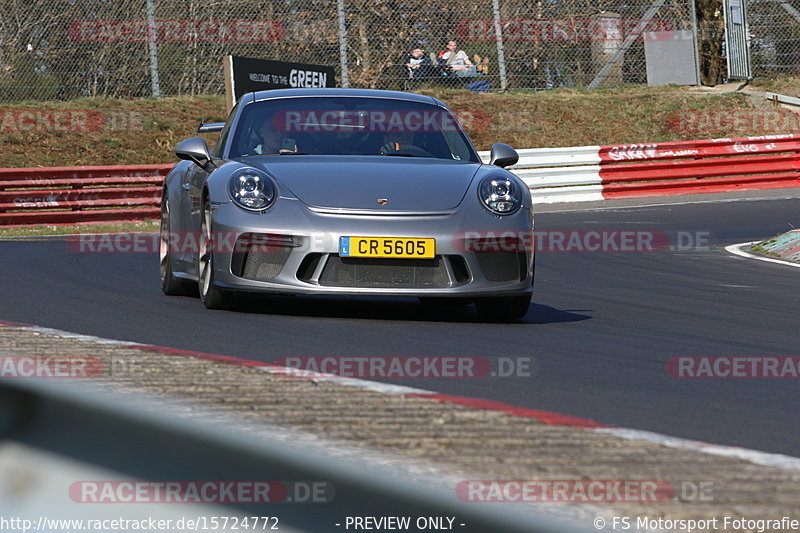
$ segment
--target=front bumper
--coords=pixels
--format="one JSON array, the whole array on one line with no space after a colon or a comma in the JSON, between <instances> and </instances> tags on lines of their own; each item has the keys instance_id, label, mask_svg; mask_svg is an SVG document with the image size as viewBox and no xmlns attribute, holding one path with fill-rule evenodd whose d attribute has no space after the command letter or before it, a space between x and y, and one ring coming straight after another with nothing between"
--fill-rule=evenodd
<instances>
[{"instance_id":1,"label":"front bumper","mask_svg":"<svg viewBox=\"0 0 800 533\"><path fill-rule=\"evenodd\" d=\"M532 215L525 209L509 217L498 218L480 208L437 214L402 215L335 213L313 211L296 199L281 198L265 213L250 213L231 203L213 205L212 230L230 243L247 234L268 237L259 259L267 261L262 265L247 262L256 260L254 255L249 257L242 247L214 250L214 284L224 290L289 294L373 295L467 297L488 296L513 296L532 292L533 278L533 249L489 247L478 253L470 250L465 240L476 235L531 234ZM407 259L388 261L380 259L343 260L338 257L339 240L341 236L436 238L436 259L429 262Z\"/></svg>"}]
</instances>

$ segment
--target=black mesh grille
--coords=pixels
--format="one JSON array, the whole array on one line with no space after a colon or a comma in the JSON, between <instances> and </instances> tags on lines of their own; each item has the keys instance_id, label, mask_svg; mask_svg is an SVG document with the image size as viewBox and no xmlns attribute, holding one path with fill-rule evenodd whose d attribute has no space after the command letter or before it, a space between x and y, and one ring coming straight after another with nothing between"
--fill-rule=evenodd
<instances>
[{"instance_id":1,"label":"black mesh grille","mask_svg":"<svg viewBox=\"0 0 800 533\"><path fill-rule=\"evenodd\" d=\"M450 282L445 266L439 257L432 259L379 259L345 258L335 255L331 255L326 264L319 281L322 286L351 287L412 288L434 288L450 286Z\"/></svg>"},{"instance_id":2,"label":"black mesh grille","mask_svg":"<svg viewBox=\"0 0 800 533\"><path fill-rule=\"evenodd\" d=\"M287 235L263 234L246 233L239 236L232 258L231 268L233 273L240 277L260 281L271 280L279 275L290 255L294 244L292 237Z\"/></svg>"},{"instance_id":3,"label":"black mesh grille","mask_svg":"<svg viewBox=\"0 0 800 533\"><path fill-rule=\"evenodd\" d=\"M266 280L275 278L281 271L291 252L291 248L286 247L272 251L252 251L247 254L244 266L243 277L256 280Z\"/></svg>"},{"instance_id":4,"label":"black mesh grille","mask_svg":"<svg viewBox=\"0 0 800 533\"><path fill-rule=\"evenodd\" d=\"M476 254L480 268L488 281L497 282L520 280L520 262L518 258L518 254L513 252L501 252L497 253L478 253Z\"/></svg>"}]
</instances>

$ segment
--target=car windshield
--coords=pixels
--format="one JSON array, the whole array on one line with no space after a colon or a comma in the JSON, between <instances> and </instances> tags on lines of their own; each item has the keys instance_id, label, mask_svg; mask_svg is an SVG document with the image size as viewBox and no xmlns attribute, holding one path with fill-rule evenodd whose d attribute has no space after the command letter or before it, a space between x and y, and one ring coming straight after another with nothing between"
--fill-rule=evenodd
<instances>
[{"instance_id":1,"label":"car windshield","mask_svg":"<svg viewBox=\"0 0 800 533\"><path fill-rule=\"evenodd\" d=\"M259 155L355 155L416 157L478 162L478 157L453 114L449 110L436 105L395 99L359 97L299 97L260 101L246 106L238 123L230 152L231 158Z\"/></svg>"}]
</instances>

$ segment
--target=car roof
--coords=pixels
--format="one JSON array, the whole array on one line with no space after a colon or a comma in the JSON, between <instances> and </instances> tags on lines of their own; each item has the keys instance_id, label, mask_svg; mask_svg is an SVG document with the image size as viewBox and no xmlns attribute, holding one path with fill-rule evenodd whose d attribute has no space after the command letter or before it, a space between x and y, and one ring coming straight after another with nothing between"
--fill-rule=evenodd
<instances>
[{"instance_id":1,"label":"car roof","mask_svg":"<svg viewBox=\"0 0 800 533\"><path fill-rule=\"evenodd\" d=\"M365 97L398 99L408 101L439 105L446 107L444 103L437 99L432 97L406 92L370 89L321 88L294 88L290 89L282 89L266 90L250 93L253 97L253 101L261 101L275 98L298 97L330 96L343 97Z\"/></svg>"}]
</instances>

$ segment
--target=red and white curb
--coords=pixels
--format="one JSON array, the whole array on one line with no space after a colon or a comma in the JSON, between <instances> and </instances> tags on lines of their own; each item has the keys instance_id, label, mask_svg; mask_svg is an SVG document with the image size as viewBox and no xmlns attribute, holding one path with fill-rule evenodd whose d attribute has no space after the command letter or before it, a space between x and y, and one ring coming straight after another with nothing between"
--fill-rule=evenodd
<instances>
[{"instance_id":1,"label":"red and white curb","mask_svg":"<svg viewBox=\"0 0 800 533\"><path fill-rule=\"evenodd\" d=\"M40 334L121 347L196 358L262 370L272 374L295 379L309 379L336 383L382 393L424 398L475 409L495 411L518 417L534 419L544 424L556 426L572 427L634 441L654 443L673 448L743 460L759 465L789 470L800 470L800 458L731 446L720 445L669 436L653 432L612 426L555 412L539 410L488 400L443 394L426 390L328 374L315 374L314 378L292 375L294 370L287 367L240 358L126 341L108 339L50 328L4 321L0 321L0 327L20 329Z\"/></svg>"},{"instance_id":2,"label":"red and white curb","mask_svg":"<svg viewBox=\"0 0 800 533\"><path fill-rule=\"evenodd\" d=\"M725 250L730 253L735 255L751 259L755 259L761 261L776 263L793 267L800 267L800 263L797 263L781 259L765 257L744 251L743 249L760 241L753 241L744 243L736 244L725 247Z\"/></svg>"}]
</instances>

